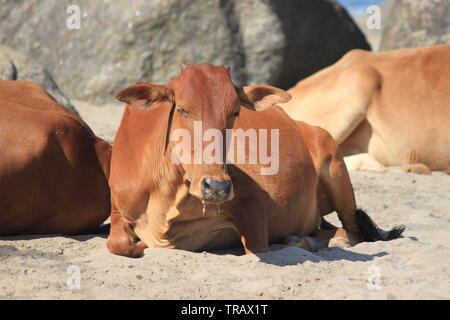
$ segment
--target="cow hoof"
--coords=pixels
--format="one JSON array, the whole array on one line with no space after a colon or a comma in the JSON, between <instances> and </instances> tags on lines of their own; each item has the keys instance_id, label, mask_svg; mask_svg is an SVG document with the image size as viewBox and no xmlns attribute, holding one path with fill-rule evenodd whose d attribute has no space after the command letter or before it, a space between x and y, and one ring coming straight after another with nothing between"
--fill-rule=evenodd
<instances>
[{"instance_id":1,"label":"cow hoof","mask_svg":"<svg viewBox=\"0 0 450 320\"><path fill-rule=\"evenodd\" d=\"M353 244L347 239L343 237L336 237L329 240L328 247L338 247L342 248L351 247Z\"/></svg>"},{"instance_id":2,"label":"cow hoof","mask_svg":"<svg viewBox=\"0 0 450 320\"><path fill-rule=\"evenodd\" d=\"M109 252L116 255L123 256L131 258L138 258L143 256L144 250L146 248L145 244L141 241L134 244L130 244L128 240L122 241L115 239L108 238L106 245Z\"/></svg>"},{"instance_id":3,"label":"cow hoof","mask_svg":"<svg viewBox=\"0 0 450 320\"><path fill-rule=\"evenodd\" d=\"M406 166L406 172L414 173L419 174L431 175L432 172L431 171L427 165L421 164L411 164Z\"/></svg>"}]
</instances>

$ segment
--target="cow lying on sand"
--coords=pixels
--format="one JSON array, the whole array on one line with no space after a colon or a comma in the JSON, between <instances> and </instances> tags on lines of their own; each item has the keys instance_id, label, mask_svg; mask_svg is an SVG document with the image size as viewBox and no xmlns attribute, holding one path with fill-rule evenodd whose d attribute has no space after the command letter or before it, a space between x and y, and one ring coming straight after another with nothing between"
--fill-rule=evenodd
<instances>
[{"instance_id":1,"label":"cow lying on sand","mask_svg":"<svg viewBox=\"0 0 450 320\"><path fill-rule=\"evenodd\" d=\"M181 74L166 85L138 83L121 90L115 96L127 104L115 141L112 154L110 180L112 206L110 234L106 244L111 253L131 257L140 257L147 246L173 248L195 251L236 247L241 242L247 253L269 251L269 245L297 235L300 239L296 244L306 249L315 250L323 246L356 244L362 241L387 240L398 237L403 229L396 228L387 233L381 232L364 212L356 209L353 190L347 171L334 141L325 130L289 118L281 108L272 106L291 98L285 91L269 86L255 86L236 88L231 81L228 68L205 64L183 67ZM175 131L181 129L193 133L196 121L202 121L203 130L213 129L223 133L226 129L279 129L279 165L277 174L261 174L262 164L224 164L225 161L210 164L202 163L174 162L173 153L175 142L171 137ZM323 216L336 210L343 225L343 229L337 229L323 220ZM192 143L189 152L192 156L207 143L203 141ZM248 152L249 146L236 152Z\"/></svg>"},{"instance_id":2,"label":"cow lying on sand","mask_svg":"<svg viewBox=\"0 0 450 320\"><path fill-rule=\"evenodd\" d=\"M110 209L108 178L111 147L108 143L97 137L79 117L53 100L39 84L26 81L0 81L0 235L39 234L61 233L66 234L77 234L95 231L108 216Z\"/></svg>"},{"instance_id":3,"label":"cow lying on sand","mask_svg":"<svg viewBox=\"0 0 450 320\"><path fill-rule=\"evenodd\" d=\"M406 172L427 173L434 171L450 172L450 44L416 49L408 49L376 53L353 49L335 64L301 81L294 87L288 91L292 96L292 100L280 106L294 119L320 126L330 132L339 145L345 157L345 161L349 170L369 170L383 172L389 167L396 171Z\"/></svg>"}]
</instances>

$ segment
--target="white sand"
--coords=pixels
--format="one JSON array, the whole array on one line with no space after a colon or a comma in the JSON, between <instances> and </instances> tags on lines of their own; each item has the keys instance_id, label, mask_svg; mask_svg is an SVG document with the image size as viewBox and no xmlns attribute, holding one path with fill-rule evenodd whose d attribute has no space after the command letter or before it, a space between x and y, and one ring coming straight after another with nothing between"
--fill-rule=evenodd
<instances>
[{"instance_id":1,"label":"white sand","mask_svg":"<svg viewBox=\"0 0 450 320\"><path fill-rule=\"evenodd\" d=\"M84 236L70 237L53 236L0 238L0 298L15 299L19 298L94 299L206 299L413 299L450 299L450 176L439 174L424 176L409 174L381 174L356 172L351 174L358 202L382 228L404 223L407 227L403 238L388 242L364 243L348 249L333 248L311 253L298 248L289 248L258 255L239 256L240 250L231 250L220 253L196 253L165 249L147 249L143 258L135 259L113 256L106 251L104 236ZM77 108L96 133L110 141L120 120L122 110L120 106L93 107L83 103L75 102ZM72 264L80 267L80 289L69 289L66 283L71 275L67 270ZM373 278L376 285L368 285L367 280ZM333 224L338 221L333 213Z\"/></svg>"}]
</instances>

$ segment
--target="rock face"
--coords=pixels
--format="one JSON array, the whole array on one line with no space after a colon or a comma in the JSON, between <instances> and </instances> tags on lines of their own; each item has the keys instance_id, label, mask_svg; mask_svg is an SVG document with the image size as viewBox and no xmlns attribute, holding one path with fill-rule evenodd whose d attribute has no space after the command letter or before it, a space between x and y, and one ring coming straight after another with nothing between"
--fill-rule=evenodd
<instances>
[{"instance_id":1,"label":"rock face","mask_svg":"<svg viewBox=\"0 0 450 320\"><path fill-rule=\"evenodd\" d=\"M389 50L401 48L408 48L450 43L450 1L446 0L395 0L391 17L386 25L381 46L381 50Z\"/></svg>"},{"instance_id":2,"label":"rock face","mask_svg":"<svg viewBox=\"0 0 450 320\"><path fill-rule=\"evenodd\" d=\"M290 88L303 78L339 60L347 51L357 48L369 50L371 49L363 34L344 8L335 1L299 0L272 0L273 7L282 24L286 40L286 45L283 56L283 62L281 76L276 84L283 88Z\"/></svg>"},{"instance_id":3,"label":"rock face","mask_svg":"<svg viewBox=\"0 0 450 320\"><path fill-rule=\"evenodd\" d=\"M373 19L374 11L370 10L369 12L366 12L356 18L355 21L359 27L366 37L367 40L371 46L372 51L379 51L384 29L391 18L391 14L396 0L385 0L379 4L380 12L380 21L381 23L379 28L372 28L370 23Z\"/></svg>"},{"instance_id":4,"label":"rock face","mask_svg":"<svg viewBox=\"0 0 450 320\"><path fill-rule=\"evenodd\" d=\"M47 70L34 61L6 46L0 45L0 80L27 80L36 82L42 85L57 102L76 112L75 108L72 105L69 100L60 90Z\"/></svg>"},{"instance_id":5,"label":"rock face","mask_svg":"<svg viewBox=\"0 0 450 320\"><path fill-rule=\"evenodd\" d=\"M237 85L265 83L288 88L304 77L336 61L347 51L354 48L370 49L364 37L345 10L334 1L328 0L198 0L194 1L176 0L126 0L104 1L74 0L44 1L37 0L23 1L0 0L0 41L44 62L63 89L70 97L101 103L112 100L116 91L127 85L140 81L164 83L179 73L179 63L193 63L208 62L218 65L231 65L233 79ZM77 5L80 11L80 29L68 29L78 16L72 5Z\"/></svg>"}]
</instances>

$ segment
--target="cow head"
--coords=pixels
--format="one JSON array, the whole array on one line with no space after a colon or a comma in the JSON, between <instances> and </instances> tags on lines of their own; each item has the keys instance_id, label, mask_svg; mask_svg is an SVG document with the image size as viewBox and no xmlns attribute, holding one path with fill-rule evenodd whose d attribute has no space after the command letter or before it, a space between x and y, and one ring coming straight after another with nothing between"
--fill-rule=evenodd
<instances>
[{"instance_id":1,"label":"cow head","mask_svg":"<svg viewBox=\"0 0 450 320\"><path fill-rule=\"evenodd\" d=\"M239 116L240 110L243 107L256 111L261 111L271 107L276 104L286 102L291 98L288 93L280 89L269 86L259 85L238 88L232 83L228 67L217 67L205 63L197 65L181 66L181 74L165 85L158 85L143 83L139 83L120 90L116 95L117 99L130 105L136 104L140 107L152 107L153 103L159 101L171 101L172 108L168 127L171 133L178 129L183 129L195 138L196 124L201 123L201 136L209 129L215 130L225 136L226 129L232 128L235 120ZM219 163L199 163L195 161L187 162L182 160L181 165L185 174L185 179L190 182L189 193L206 203L219 204L232 199L234 195L232 182L227 172L225 143L223 143L219 157L223 160ZM190 160L195 159L198 148L204 148L208 142L193 139L190 150ZM168 139L167 151L174 147L172 141Z\"/></svg>"}]
</instances>

